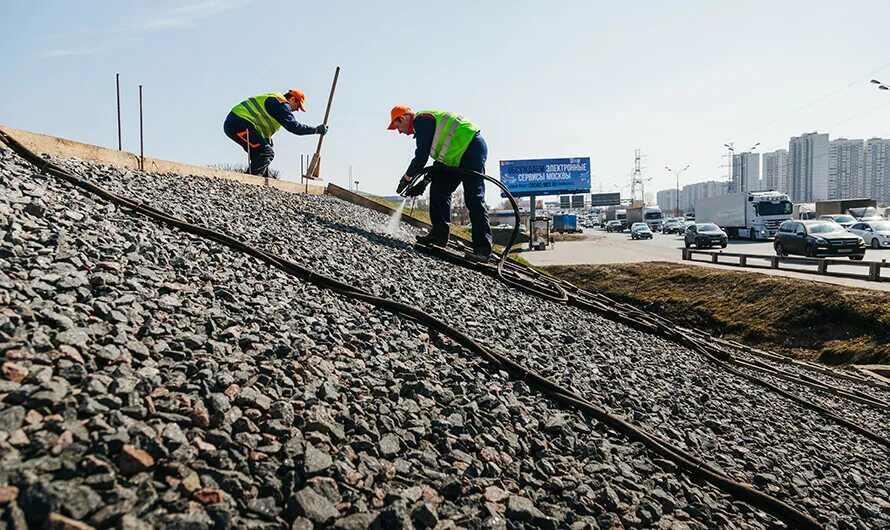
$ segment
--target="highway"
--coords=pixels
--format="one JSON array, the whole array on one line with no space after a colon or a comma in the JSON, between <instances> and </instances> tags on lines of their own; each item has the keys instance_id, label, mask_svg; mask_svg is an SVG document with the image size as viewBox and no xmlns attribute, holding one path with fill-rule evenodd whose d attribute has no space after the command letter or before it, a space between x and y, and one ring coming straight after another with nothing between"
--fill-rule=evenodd
<instances>
[{"instance_id":1,"label":"highway","mask_svg":"<svg viewBox=\"0 0 890 530\"><path fill-rule=\"evenodd\" d=\"M564 265L638 263L650 261L678 262L732 270L800 278L841 285L886 291L890 291L890 282L872 282L857 279L822 276L812 273L756 268L746 268L682 260L683 238L677 235L655 234L652 240L632 240L629 233L608 233L598 228L584 230L585 240L557 242L545 251L524 251L521 256L535 266ZM773 256L774 252L771 240L760 242L732 240L724 251ZM890 250L874 250L868 249L865 257L865 261L878 261L890 259ZM832 267L832 271L862 274L866 272L862 267ZM812 270L812 267L800 267L801 271ZM890 275L886 270L884 276ZM722 250L716 246L714 250Z\"/></svg>"}]
</instances>

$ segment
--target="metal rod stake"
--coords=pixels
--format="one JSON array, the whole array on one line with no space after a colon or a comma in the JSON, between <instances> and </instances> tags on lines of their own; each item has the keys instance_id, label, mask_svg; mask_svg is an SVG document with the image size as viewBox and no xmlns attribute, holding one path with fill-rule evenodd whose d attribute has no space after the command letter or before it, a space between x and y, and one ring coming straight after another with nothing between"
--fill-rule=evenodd
<instances>
[{"instance_id":1,"label":"metal rod stake","mask_svg":"<svg viewBox=\"0 0 890 530\"><path fill-rule=\"evenodd\" d=\"M121 116L120 87L119 78L119 73L116 73L116 89L117 111L117 118L118 140L118 148L120 152L122 149L122 139Z\"/></svg>"},{"instance_id":2,"label":"metal rod stake","mask_svg":"<svg viewBox=\"0 0 890 530\"><path fill-rule=\"evenodd\" d=\"M143 120L143 85L139 84L139 110L140 132L140 169L144 171L144 147Z\"/></svg>"}]
</instances>

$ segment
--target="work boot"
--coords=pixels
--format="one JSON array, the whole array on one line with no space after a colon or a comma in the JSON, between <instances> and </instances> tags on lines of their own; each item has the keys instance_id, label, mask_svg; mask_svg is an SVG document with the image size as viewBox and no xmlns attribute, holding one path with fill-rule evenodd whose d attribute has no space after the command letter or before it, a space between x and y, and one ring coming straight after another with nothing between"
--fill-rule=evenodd
<instances>
[{"instance_id":1,"label":"work boot","mask_svg":"<svg viewBox=\"0 0 890 530\"><path fill-rule=\"evenodd\" d=\"M430 245L442 247L446 247L448 242L448 236L446 235L443 237L431 232L424 235L418 236L416 238L416 242L420 244L426 245Z\"/></svg>"},{"instance_id":2,"label":"work boot","mask_svg":"<svg viewBox=\"0 0 890 530\"><path fill-rule=\"evenodd\" d=\"M470 261L478 263L487 263L491 255L490 253L478 252L465 252L464 258Z\"/></svg>"}]
</instances>

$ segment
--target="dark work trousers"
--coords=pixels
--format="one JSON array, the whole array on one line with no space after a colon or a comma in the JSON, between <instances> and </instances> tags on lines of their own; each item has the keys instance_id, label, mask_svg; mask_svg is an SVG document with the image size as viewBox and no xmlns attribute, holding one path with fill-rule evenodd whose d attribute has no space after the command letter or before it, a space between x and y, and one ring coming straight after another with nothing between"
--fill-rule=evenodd
<instances>
[{"instance_id":1,"label":"dark work trousers","mask_svg":"<svg viewBox=\"0 0 890 530\"><path fill-rule=\"evenodd\" d=\"M452 195L459 185L463 184L464 197L472 225L472 236L474 253L491 254L492 238L487 209L484 202L485 191L484 178L477 176L472 176L446 171L431 171L430 198L430 216L433 227L431 233L442 238L448 238ZM459 167L479 172L484 174L487 155L487 146L481 135L477 135L462 157ZM434 167L446 168L443 163L435 162Z\"/></svg>"},{"instance_id":2,"label":"dark work trousers","mask_svg":"<svg viewBox=\"0 0 890 530\"><path fill-rule=\"evenodd\" d=\"M249 174L268 177L268 168L274 156L271 140L265 139L254 127L250 122L230 112L224 123L224 131L227 136L241 146L244 151L249 153Z\"/></svg>"}]
</instances>

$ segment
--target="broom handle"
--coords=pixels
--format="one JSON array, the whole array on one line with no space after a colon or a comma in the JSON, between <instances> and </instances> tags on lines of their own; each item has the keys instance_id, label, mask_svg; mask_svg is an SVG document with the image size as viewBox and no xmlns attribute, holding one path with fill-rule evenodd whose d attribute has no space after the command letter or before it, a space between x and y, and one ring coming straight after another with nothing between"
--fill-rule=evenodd
<instances>
[{"instance_id":1,"label":"broom handle","mask_svg":"<svg viewBox=\"0 0 890 530\"><path fill-rule=\"evenodd\" d=\"M327 125L330 113L333 97L336 87L340 71L340 67L338 65L336 68L332 85L328 100L325 114L323 124ZM318 167L320 163L320 152L325 135L320 135L318 140L316 152L313 158L315 164L308 169L310 170L308 175L313 178L317 178Z\"/></svg>"}]
</instances>

